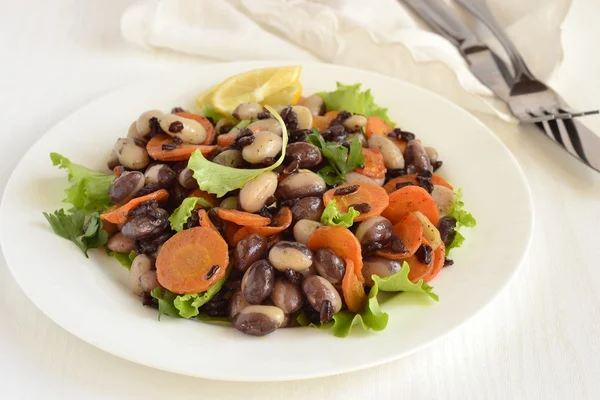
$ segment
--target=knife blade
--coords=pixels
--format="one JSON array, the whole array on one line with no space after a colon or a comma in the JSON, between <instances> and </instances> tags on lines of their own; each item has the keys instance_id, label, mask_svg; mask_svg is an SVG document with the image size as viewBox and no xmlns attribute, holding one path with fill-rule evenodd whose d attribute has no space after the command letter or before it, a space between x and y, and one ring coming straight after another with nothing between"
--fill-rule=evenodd
<instances>
[{"instance_id":1,"label":"knife blade","mask_svg":"<svg viewBox=\"0 0 600 400\"><path fill-rule=\"evenodd\" d=\"M513 80L511 72L505 63L462 22L453 9L439 0L400 0L410 8L441 35L454 44L465 59L471 71L480 82L487 87L502 100L506 102L508 99Z\"/></svg>"}]
</instances>

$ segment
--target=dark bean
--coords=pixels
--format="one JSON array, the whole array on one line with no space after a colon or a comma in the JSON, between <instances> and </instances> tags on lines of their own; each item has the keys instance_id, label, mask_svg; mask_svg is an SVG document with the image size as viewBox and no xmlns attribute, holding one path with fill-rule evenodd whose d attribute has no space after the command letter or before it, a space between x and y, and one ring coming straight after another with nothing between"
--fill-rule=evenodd
<instances>
[{"instance_id":1,"label":"dark bean","mask_svg":"<svg viewBox=\"0 0 600 400\"><path fill-rule=\"evenodd\" d=\"M298 127L298 120L297 115L292 109L292 107L287 107L281 112L280 116L283 120L287 128L287 129L292 130L292 131L297 129Z\"/></svg>"},{"instance_id":2,"label":"dark bean","mask_svg":"<svg viewBox=\"0 0 600 400\"><path fill-rule=\"evenodd\" d=\"M144 292L143 294L142 292L142 305L154 308L158 308L158 300L151 296L151 294L149 293Z\"/></svg>"},{"instance_id":3,"label":"dark bean","mask_svg":"<svg viewBox=\"0 0 600 400\"><path fill-rule=\"evenodd\" d=\"M446 257L444 263L443 267L451 266L455 263L454 262L453 260Z\"/></svg>"},{"instance_id":4,"label":"dark bean","mask_svg":"<svg viewBox=\"0 0 600 400\"><path fill-rule=\"evenodd\" d=\"M414 167L417 172L429 170L431 166L429 158L422 144L415 140L410 140L407 145L405 152L405 161L406 165Z\"/></svg>"},{"instance_id":5,"label":"dark bean","mask_svg":"<svg viewBox=\"0 0 600 400\"><path fill-rule=\"evenodd\" d=\"M418 173L418 177L422 177L424 178L431 179L433 175L431 171L427 170L423 170Z\"/></svg>"},{"instance_id":6,"label":"dark bean","mask_svg":"<svg viewBox=\"0 0 600 400\"><path fill-rule=\"evenodd\" d=\"M322 304L321 306L320 313L320 322L326 323L332 319L334 313L332 304L329 300L325 300Z\"/></svg>"},{"instance_id":7,"label":"dark bean","mask_svg":"<svg viewBox=\"0 0 600 400\"><path fill-rule=\"evenodd\" d=\"M274 331L281 326L285 318L283 311L277 307L273 306L259 305L251 305L244 308L233 318L233 326L238 330L246 334L257 336L264 336Z\"/></svg>"},{"instance_id":8,"label":"dark bean","mask_svg":"<svg viewBox=\"0 0 600 400\"><path fill-rule=\"evenodd\" d=\"M324 210L324 205L321 197L312 196L308 197L305 197L295 202L291 209L294 221L298 221L302 219L306 219L314 221L320 221L322 214Z\"/></svg>"},{"instance_id":9,"label":"dark bean","mask_svg":"<svg viewBox=\"0 0 600 400\"><path fill-rule=\"evenodd\" d=\"M112 183L108 190L109 200L113 203L117 204L124 203L133 198L137 192L143 188L145 180L143 173L136 171L126 171Z\"/></svg>"},{"instance_id":10,"label":"dark bean","mask_svg":"<svg viewBox=\"0 0 600 400\"><path fill-rule=\"evenodd\" d=\"M392 237L391 244L391 248L394 252L399 253L406 253L409 251L408 250L403 241L401 237L394 235Z\"/></svg>"},{"instance_id":11,"label":"dark bean","mask_svg":"<svg viewBox=\"0 0 600 400\"><path fill-rule=\"evenodd\" d=\"M442 167L443 163L440 159L439 161L435 161L432 166L433 166L433 171L437 171L438 169Z\"/></svg>"},{"instance_id":12,"label":"dark bean","mask_svg":"<svg viewBox=\"0 0 600 400\"><path fill-rule=\"evenodd\" d=\"M202 307L202 311L206 312L209 317L226 317L228 312L228 308L229 302L227 293L223 289L216 294Z\"/></svg>"},{"instance_id":13,"label":"dark bean","mask_svg":"<svg viewBox=\"0 0 600 400\"><path fill-rule=\"evenodd\" d=\"M334 252L328 248L321 248L314 252L313 262L318 274L336 286L341 283L345 272L346 266L344 260Z\"/></svg>"},{"instance_id":14,"label":"dark bean","mask_svg":"<svg viewBox=\"0 0 600 400\"><path fill-rule=\"evenodd\" d=\"M127 212L127 216L128 218L140 216L148 214L151 210L156 210L158 207L158 202L154 200L150 200L143 203L138 206Z\"/></svg>"},{"instance_id":15,"label":"dark bean","mask_svg":"<svg viewBox=\"0 0 600 400\"><path fill-rule=\"evenodd\" d=\"M167 209L172 210L180 206L183 201L188 195L190 193L190 189L184 188L177 180L168 188L169 196L167 205Z\"/></svg>"},{"instance_id":16,"label":"dark bean","mask_svg":"<svg viewBox=\"0 0 600 400\"><path fill-rule=\"evenodd\" d=\"M271 294L274 284L274 270L272 265L266 260L259 260L251 265L245 273L242 282L242 292L246 301L250 304L260 304Z\"/></svg>"},{"instance_id":17,"label":"dark bean","mask_svg":"<svg viewBox=\"0 0 600 400\"><path fill-rule=\"evenodd\" d=\"M283 174L288 175L295 173L299 169L300 165L299 159L298 158L294 158L283 170Z\"/></svg>"},{"instance_id":18,"label":"dark bean","mask_svg":"<svg viewBox=\"0 0 600 400\"><path fill-rule=\"evenodd\" d=\"M341 188L339 188L334 191L334 195L337 196L342 196L354 193L358 190L359 186L357 185L352 185Z\"/></svg>"},{"instance_id":19,"label":"dark bean","mask_svg":"<svg viewBox=\"0 0 600 400\"><path fill-rule=\"evenodd\" d=\"M427 245L421 245L417 250L415 254L420 263L427 264L427 265L431 263L432 259L432 254L433 250L431 246Z\"/></svg>"},{"instance_id":20,"label":"dark bean","mask_svg":"<svg viewBox=\"0 0 600 400\"><path fill-rule=\"evenodd\" d=\"M376 251L381 250L384 246L383 244L379 243L372 243L362 247L362 251L365 253L372 253Z\"/></svg>"},{"instance_id":21,"label":"dark bean","mask_svg":"<svg viewBox=\"0 0 600 400\"><path fill-rule=\"evenodd\" d=\"M312 196L320 196L326 191L326 185L324 179L312 171L302 171L291 175L286 178L279 184L278 191L283 199L289 199L302 198Z\"/></svg>"},{"instance_id":22,"label":"dark bean","mask_svg":"<svg viewBox=\"0 0 600 400\"><path fill-rule=\"evenodd\" d=\"M316 311L320 311L322 306L323 302L328 301L332 304L334 313L339 311L341 309L342 303L340 295L331 283L321 276L311 275L304 279L302 286L303 291L306 296L307 300Z\"/></svg>"},{"instance_id":23,"label":"dark bean","mask_svg":"<svg viewBox=\"0 0 600 400\"><path fill-rule=\"evenodd\" d=\"M313 258L312 251L309 250L306 245L297 242L285 241L280 241L273 246L269 251L268 258L272 265L279 271L284 271L287 269L292 269L299 272L307 270L313 264Z\"/></svg>"},{"instance_id":24,"label":"dark bean","mask_svg":"<svg viewBox=\"0 0 600 400\"><path fill-rule=\"evenodd\" d=\"M154 164L147 169L144 174L146 186L147 185L154 183L157 189L162 189L167 187L176 179L177 175L174 170L165 164Z\"/></svg>"},{"instance_id":25,"label":"dark bean","mask_svg":"<svg viewBox=\"0 0 600 400\"><path fill-rule=\"evenodd\" d=\"M304 301L302 292L298 286L293 284L286 280L280 278L276 280L270 298L275 306L279 307L284 313L289 314L298 311L303 305Z\"/></svg>"},{"instance_id":26,"label":"dark bean","mask_svg":"<svg viewBox=\"0 0 600 400\"><path fill-rule=\"evenodd\" d=\"M401 269L402 262L398 260L393 260L374 255L371 255L363 258L363 268L362 270L366 285L373 286L372 275L376 275L380 277L387 277L396 273Z\"/></svg>"},{"instance_id":27,"label":"dark bean","mask_svg":"<svg viewBox=\"0 0 600 400\"><path fill-rule=\"evenodd\" d=\"M311 134L313 130L307 129L299 129L301 130L296 130L291 132L289 135L289 143L305 142L306 140L307 135Z\"/></svg>"},{"instance_id":28,"label":"dark bean","mask_svg":"<svg viewBox=\"0 0 600 400\"><path fill-rule=\"evenodd\" d=\"M371 211L371 206L367 203L360 203L356 204L353 204L349 206L352 207L357 211L361 213L361 214L368 213Z\"/></svg>"},{"instance_id":29,"label":"dark bean","mask_svg":"<svg viewBox=\"0 0 600 400\"><path fill-rule=\"evenodd\" d=\"M380 216L375 216L361 222L356 231L355 235L363 247L366 247L376 243L381 245L383 247L389 243L393 234L393 227L391 222L385 218Z\"/></svg>"},{"instance_id":30,"label":"dark bean","mask_svg":"<svg viewBox=\"0 0 600 400\"><path fill-rule=\"evenodd\" d=\"M186 112L184 111L186 110L181 107L175 107L171 109L171 113L173 114L181 112Z\"/></svg>"},{"instance_id":31,"label":"dark bean","mask_svg":"<svg viewBox=\"0 0 600 400\"><path fill-rule=\"evenodd\" d=\"M172 143L168 143L162 144L161 149L167 151L174 150L177 146L177 144L173 142Z\"/></svg>"},{"instance_id":32,"label":"dark bean","mask_svg":"<svg viewBox=\"0 0 600 400\"><path fill-rule=\"evenodd\" d=\"M291 283L295 285L300 285L302 282L304 276L300 273L291 269L287 269L283 272L285 277L290 283Z\"/></svg>"},{"instance_id":33,"label":"dark bean","mask_svg":"<svg viewBox=\"0 0 600 400\"><path fill-rule=\"evenodd\" d=\"M178 181L180 185L187 189L194 189L198 187L198 183L196 179L194 177L194 171L188 168L185 168L185 169L181 171L178 177Z\"/></svg>"},{"instance_id":34,"label":"dark bean","mask_svg":"<svg viewBox=\"0 0 600 400\"><path fill-rule=\"evenodd\" d=\"M309 143L301 142L297 142L288 144L286 148L286 155L292 158L297 158L299 162L299 167L305 169L309 169L314 167L318 165L322 160L322 156L320 150L315 146Z\"/></svg>"},{"instance_id":35,"label":"dark bean","mask_svg":"<svg viewBox=\"0 0 600 400\"><path fill-rule=\"evenodd\" d=\"M167 228L169 224L168 217L169 216L168 212L163 209L158 208L153 212L149 212L148 214L131 218L123 226L121 232L123 235L132 239L137 240L147 238L160 232Z\"/></svg>"},{"instance_id":36,"label":"dark bean","mask_svg":"<svg viewBox=\"0 0 600 400\"><path fill-rule=\"evenodd\" d=\"M171 123L168 128L169 132L173 133L177 133L182 131L184 127L182 123L179 121L175 121Z\"/></svg>"},{"instance_id":37,"label":"dark bean","mask_svg":"<svg viewBox=\"0 0 600 400\"><path fill-rule=\"evenodd\" d=\"M237 244L234 251L234 266L240 271L245 272L253 263L266 257L268 248L266 239L257 234L251 234L240 240Z\"/></svg>"},{"instance_id":38,"label":"dark bean","mask_svg":"<svg viewBox=\"0 0 600 400\"><path fill-rule=\"evenodd\" d=\"M455 218L449 216L445 216L440 219L437 227L440 233L441 240L443 241L446 246L449 246L452 241L453 237L452 237L456 227L457 222Z\"/></svg>"},{"instance_id":39,"label":"dark bean","mask_svg":"<svg viewBox=\"0 0 600 400\"><path fill-rule=\"evenodd\" d=\"M389 137L393 138L397 138L402 135L402 130L399 128L395 128L393 131L388 134Z\"/></svg>"},{"instance_id":40,"label":"dark bean","mask_svg":"<svg viewBox=\"0 0 600 400\"><path fill-rule=\"evenodd\" d=\"M424 177L420 176L417 176L416 179L417 183L430 194L434 191L434 186L432 182L431 183L431 178Z\"/></svg>"},{"instance_id":41,"label":"dark bean","mask_svg":"<svg viewBox=\"0 0 600 400\"><path fill-rule=\"evenodd\" d=\"M148 137L151 138L159 134L164 133L160 125L158 118L154 117L153 117L149 119L149 130Z\"/></svg>"}]
</instances>

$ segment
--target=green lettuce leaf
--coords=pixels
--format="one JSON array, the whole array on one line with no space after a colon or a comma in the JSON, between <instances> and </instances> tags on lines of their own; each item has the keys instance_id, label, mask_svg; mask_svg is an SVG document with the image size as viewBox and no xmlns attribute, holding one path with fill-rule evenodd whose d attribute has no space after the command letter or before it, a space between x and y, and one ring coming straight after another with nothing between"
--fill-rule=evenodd
<instances>
[{"instance_id":1,"label":"green lettuce leaf","mask_svg":"<svg viewBox=\"0 0 600 400\"><path fill-rule=\"evenodd\" d=\"M215 124L221 120L223 118L225 118L225 116L218 112L215 108L210 105L205 105L202 110L202 114L206 117L212 119L212 120Z\"/></svg>"},{"instance_id":2,"label":"green lettuce leaf","mask_svg":"<svg viewBox=\"0 0 600 400\"><path fill-rule=\"evenodd\" d=\"M208 201L203 198L193 197L189 197L184 199L180 206L176 208L169 218L169 221L172 229L178 232L182 230L185 224L190 217L193 209L199 204L204 207L209 208L213 207Z\"/></svg>"},{"instance_id":3,"label":"green lettuce leaf","mask_svg":"<svg viewBox=\"0 0 600 400\"><path fill-rule=\"evenodd\" d=\"M335 200L331 200L325 208L321 217L321 224L328 226L342 226L346 228L350 228L353 224L354 219L360 215L360 212L357 211L352 207L349 208L347 213L340 213Z\"/></svg>"},{"instance_id":4,"label":"green lettuce leaf","mask_svg":"<svg viewBox=\"0 0 600 400\"><path fill-rule=\"evenodd\" d=\"M49 153L54 166L61 168L67 169L69 182L72 185L65 190L66 197L63 202L72 204L75 208L88 213L105 210L113 204L109 201L108 190L114 179L114 176L91 170L78 164L73 163L68 159L57 153Z\"/></svg>"},{"instance_id":5,"label":"green lettuce leaf","mask_svg":"<svg viewBox=\"0 0 600 400\"><path fill-rule=\"evenodd\" d=\"M283 142L281 155L275 163L269 167L258 169L240 169L228 167L211 162L204 157L199 151L193 153L188 163L188 168L194 171L193 177L198 181L200 189L213 193L220 197L231 191L241 188L246 183L254 179L264 172L273 170L283 163L285 156L288 139L287 130L283 121L277 112L269 106L265 106L278 121L281 125Z\"/></svg>"},{"instance_id":6,"label":"green lettuce leaf","mask_svg":"<svg viewBox=\"0 0 600 400\"><path fill-rule=\"evenodd\" d=\"M337 81L337 90L330 92L325 92L317 93L323 100L328 110L348 111L352 113L364 115L365 117L376 116L380 117L392 126L396 126L390 119L387 114L387 109L376 104L372 95L370 89L360 93L361 84L359 83L352 85L344 85Z\"/></svg>"},{"instance_id":7,"label":"green lettuce leaf","mask_svg":"<svg viewBox=\"0 0 600 400\"><path fill-rule=\"evenodd\" d=\"M130 269L134 258L136 257L136 255L135 251L131 251L129 254L125 253L121 253L112 251L108 251L108 255L113 257L119 261L125 268Z\"/></svg>"},{"instance_id":8,"label":"green lettuce leaf","mask_svg":"<svg viewBox=\"0 0 600 400\"><path fill-rule=\"evenodd\" d=\"M318 147L322 154L327 160L330 165L321 169L318 173L325 181L328 185L333 186L345 182L345 175L359 167L366 161L361 151L362 147L358 138L355 136L350 145L350 151L339 143L325 141L321 134L315 128L312 133L306 137L308 142Z\"/></svg>"},{"instance_id":9,"label":"green lettuce leaf","mask_svg":"<svg viewBox=\"0 0 600 400\"><path fill-rule=\"evenodd\" d=\"M347 337L352 327L357 324L361 324L364 330L381 331L386 328L389 318L388 314L382 311L377 299L377 295L379 290L377 284L374 284L369 293L368 299L360 313L354 314L348 311L342 311L337 313L333 316L334 322L332 329L333 334L338 337Z\"/></svg>"},{"instance_id":10,"label":"green lettuce leaf","mask_svg":"<svg viewBox=\"0 0 600 400\"><path fill-rule=\"evenodd\" d=\"M150 294L154 298L158 300L158 310L159 312L158 317L159 321L162 315L167 315L173 317L180 317L179 310L174 306L174 302L178 294L173 293L168 290L158 286L152 290Z\"/></svg>"},{"instance_id":11,"label":"green lettuce leaf","mask_svg":"<svg viewBox=\"0 0 600 400\"><path fill-rule=\"evenodd\" d=\"M157 299L159 304L159 321L162 314L174 317L190 318L199 315L199 307L205 304L213 298L222 288L229 275L230 269L228 269L226 274L210 288L206 291L201 293L180 295L173 293L166 289L158 287L151 291L151 296Z\"/></svg>"},{"instance_id":12,"label":"green lettuce leaf","mask_svg":"<svg viewBox=\"0 0 600 400\"><path fill-rule=\"evenodd\" d=\"M213 286L203 293L195 294L180 295L175 298L174 305L179 311L179 315L184 318L190 318L199 315L199 307L205 304L213 298L222 288L229 274L228 273L222 278L213 285Z\"/></svg>"},{"instance_id":13,"label":"green lettuce leaf","mask_svg":"<svg viewBox=\"0 0 600 400\"><path fill-rule=\"evenodd\" d=\"M82 251L87 258L88 256L87 251L91 248L98 248L104 245L108 239L108 233L102 229L102 224L98 212L87 214L81 210L77 210L72 213L66 213L63 209L50 213L42 213L56 234L75 243Z\"/></svg>"},{"instance_id":14,"label":"green lettuce leaf","mask_svg":"<svg viewBox=\"0 0 600 400\"><path fill-rule=\"evenodd\" d=\"M459 188L456 194L456 199L453 206L447 215L456 219L457 223L456 229L454 237L452 241L445 251L447 255L451 249L460 247L464 243L465 237L457 230L463 227L471 228L476 226L476 220L473 215L464 209L464 203L462 200L463 193L461 188Z\"/></svg>"},{"instance_id":15,"label":"green lettuce leaf","mask_svg":"<svg viewBox=\"0 0 600 400\"><path fill-rule=\"evenodd\" d=\"M408 277L410 270L409 263L404 262L400 270L396 273L390 276L382 278L376 275L372 275L372 278L379 290L387 292L410 292L426 294L436 301L440 301L438 295L433 292L433 288L425 282L422 279L415 283L411 282Z\"/></svg>"}]
</instances>

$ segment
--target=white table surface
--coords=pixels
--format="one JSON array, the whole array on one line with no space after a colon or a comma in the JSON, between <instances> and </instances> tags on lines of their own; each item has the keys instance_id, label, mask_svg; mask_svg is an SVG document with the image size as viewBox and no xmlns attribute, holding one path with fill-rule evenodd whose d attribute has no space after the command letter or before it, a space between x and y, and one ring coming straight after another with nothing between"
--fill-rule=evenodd
<instances>
[{"instance_id":1,"label":"white table surface","mask_svg":"<svg viewBox=\"0 0 600 400\"><path fill-rule=\"evenodd\" d=\"M42 314L23 294L10 275L4 260L0 257L0 398L83 399L123 398L284 399L591 399L600 397L600 244L600 175L585 168L537 132L488 118L483 119L516 155L531 183L537 216L534 238L527 262L507 289L485 310L456 331L421 352L389 364L355 373L314 380L284 383L230 383L209 381L167 373L125 361L96 349L64 331ZM183 65L199 65L215 61L164 52L152 53L126 45L119 35L119 17L130 0L105 0L3 1L0 12L0 107L4 124L0 132L0 185L2 191L14 165L34 141L65 116L97 96L129 82ZM552 84L575 107L600 107L600 4L595 0L576 0L564 26L565 60ZM589 117L588 124L600 133L600 117Z\"/></svg>"}]
</instances>

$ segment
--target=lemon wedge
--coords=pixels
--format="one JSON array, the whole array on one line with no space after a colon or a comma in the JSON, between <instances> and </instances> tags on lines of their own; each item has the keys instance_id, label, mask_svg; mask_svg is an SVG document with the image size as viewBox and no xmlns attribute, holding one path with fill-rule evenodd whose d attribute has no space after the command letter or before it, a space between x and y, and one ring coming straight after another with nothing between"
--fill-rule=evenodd
<instances>
[{"instance_id":1,"label":"lemon wedge","mask_svg":"<svg viewBox=\"0 0 600 400\"><path fill-rule=\"evenodd\" d=\"M267 105L272 106L272 107L292 105L297 103L302 93L303 88L300 82L298 81L282 90L271 95L265 98L260 104Z\"/></svg>"},{"instance_id":2,"label":"lemon wedge","mask_svg":"<svg viewBox=\"0 0 600 400\"><path fill-rule=\"evenodd\" d=\"M213 93L218 86L219 88L218 84L212 86L197 96L196 101L197 106L198 106L202 111L203 107L211 105L211 101Z\"/></svg>"},{"instance_id":3,"label":"lemon wedge","mask_svg":"<svg viewBox=\"0 0 600 400\"><path fill-rule=\"evenodd\" d=\"M301 70L301 66L291 66L287 67L279 67L259 69L253 70L230 77L218 86L209 97L213 106L220 112L226 115L230 115L239 104L245 102L251 102L264 103L265 100L271 97L268 104L278 105L291 103L300 96L301 88L298 81L300 76Z\"/></svg>"}]
</instances>

